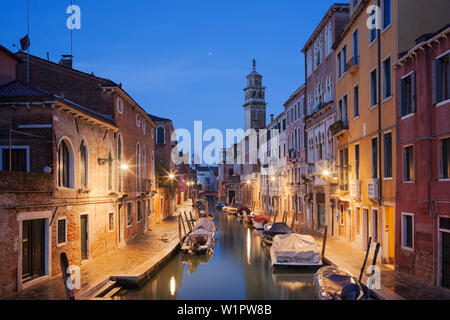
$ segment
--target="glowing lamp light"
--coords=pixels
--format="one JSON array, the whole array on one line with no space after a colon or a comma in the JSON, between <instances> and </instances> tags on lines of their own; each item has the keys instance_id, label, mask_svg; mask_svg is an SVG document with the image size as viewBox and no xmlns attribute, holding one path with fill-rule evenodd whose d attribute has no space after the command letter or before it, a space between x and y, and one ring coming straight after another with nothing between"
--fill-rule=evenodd
<instances>
[{"instance_id":1,"label":"glowing lamp light","mask_svg":"<svg viewBox=\"0 0 450 320\"><path fill-rule=\"evenodd\" d=\"M275 181L275 177L271 177L271 181Z\"/></svg>"},{"instance_id":2,"label":"glowing lamp light","mask_svg":"<svg viewBox=\"0 0 450 320\"><path fill-rule=\"evenodd\" d=\"M128 165L126 164L122 164L121 167L122 170L128 170Z\"/></svg>"},{"instance_id":3,"label":"glowing lamp light","mask_svg":"<svg viewBox=\"0 0 450 320\"><path fill-rule=\"evenodd\" d=\"M323 174L323 176L327 177L331 174L330 173L328 170L324 170L322 174Z\"/></svg>"},{"instance_id":4,"label":"glowing lamp light","mask_svg":"<svg viewBox=\"0 0 450 320\"><path fill-rule=\"evenodd\" d=\"M172 173L170 174L169 175L169 179L173 180L175 177L176 176Z\"/></svg>"}]
</instances>

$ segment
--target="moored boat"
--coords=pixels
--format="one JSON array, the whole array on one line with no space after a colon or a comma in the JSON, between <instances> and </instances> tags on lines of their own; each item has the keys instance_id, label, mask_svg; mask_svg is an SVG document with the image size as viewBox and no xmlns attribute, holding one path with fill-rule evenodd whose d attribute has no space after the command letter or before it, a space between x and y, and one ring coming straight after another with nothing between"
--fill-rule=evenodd
<instances>
[{"instance_id":1,"label":"moored boat","mask_svg":"<svg viewBox=\"0 0 450 320\"><path fill-rule=\"evenodd\" d=\"M225 206L224 206L222 210L227 213L232 214L238 213L237 212L238 209L233 207Z\"/></svg>"},{"instance_id":2,"label":"moored boat","mask_svg":"<svg viewBox=\"0 0 450 320\"><path fill-rule=\"evenodd\" d=\"M318 247L313 237L308 235L304 235L293 233L288 234L281 234L274 236L272 246L270 249L271 260L274 267L318 267L322 266L322 261Z\"/></svg>"},{"instance_id":3,"label":"moored boat","mask_svg":"<svg viewBox=\"0 0 450 320\"><path fill-rule=\"evenodd\" d=\"M270 217L262 215L258 215L258 216L253 217L253 227L258 230L263 230L265 224L270 223Z\"/></svg>"},{"instance_id":4,"label":"moored boat","mask_svg":"<svg viewBox=\"0 0 450 320\"><path fill-rule=\"evenodd\" d=\"M197 229L188 234L185 239L181 247L181 252L186 255L202 255L214 253L212 248L213 244L213 235L207 231L203 229Z\"/></svg>"},{"instance_id":5,"label":"moored boat","mask_svg":"<svg viewBox=\"0 0 450 320\"><path fill-rule=\"evenodd\" d=\"M253 212L252 212L249 214L244 216L244 221L247 223L251 224L253 223L253 219L257 214Z\"/></svg>"},{"instance_id":6,"label":"moored boat","mask_svg":"<svg viewBox=\"0 0 450 320\"><path fill-rule=\"evenodd\" d=\"M273 242L273 238L277 235L284 234L289 234L293 233L293 230L288 227L284 222L279 222L268 225L266 225L263 232L263 239L262 239L265 244L270 246Z\"/></svg>"},{"instance_id":7,"label":"moored boat","mask_svg":"<svg viewBox=\"0 0 450 320\"><path fill-rule=\"evenodd\" d=\"M216 208L221 209L225 206L223 201L218 201L216 204Z\"/></svg>"},{"instance_id":8,"label":"moored boat","mask_svg":"<svg viewBox=\"0 0 450 320\"><path fill-rule=\"evenodd\" d=\"M352 276L349 272L336 266L325 266L318 270L314 277L314 281L318 292L318 296L320 300L367 300L376 298L374 294L370 295L370 290L356 278Z\"/></svg>"}]
</instances>

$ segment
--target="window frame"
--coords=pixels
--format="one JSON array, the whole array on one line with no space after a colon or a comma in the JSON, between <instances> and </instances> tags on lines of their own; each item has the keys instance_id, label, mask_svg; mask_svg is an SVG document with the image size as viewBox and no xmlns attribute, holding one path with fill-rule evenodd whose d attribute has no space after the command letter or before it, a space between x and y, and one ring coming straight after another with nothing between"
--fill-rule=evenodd
<instances>
[{"instance_id":1,"label":"window frame","mask_svg":"<svg viewBox=\"0 0 450 320\"><path fill-rule=\"evenodd\" d=\"M115 231L115 224L116 226L115 219L116 219L115 216L114 212L108 212L108 232L110 232L110 233ZM113 220L112 224L113 223L112 229L109 227L111 227L110 224L110 220L111 214L113 218L112 222Z\"/></svg>"},{"instance_id":2,"label":"window frame","mask_svg":"<svg viewBox=\"0 0 450 320\"><path fill-rule=\"evenodd\" d=\"M382 90L382 102L384 102L392 98L393 97L392 78L392 61L391 54L387 55L382 62ZM389 61L389 95L386 95L386 87L387 89L386 82L386 78L387 80L385 69L386 63L388 59Z\"/></svg>"},{"instance_id":3,"label":"window frame","mask_svg":"<svg viewBox=\"0 0 450 320\"><path fill-rule=\"evenodd\" d=\"M415 234L414 233L415 228L414 219L415 221L414 213L402 212L401 213L401 248L404 250L410 251L414 251ZM412 228L411 233L411 243L412 247L406 247L405 244L405 237L404 239L405 233L405 219L404 221L405 216L408 216L412 218L412 222L411 224Z\"/></svg>"},{"instance_id":4,"label":"window frame","mask_svg":"<svg viewBox=\"0 0 450 320\"><path fill-rule=\"evenodd\" d=\"M391 130L384 133L383 134L383 179L385 180L389 180L393 179L393 138L393 131ZM386 176L386 136L387 136L390 135L390 176Z\"/></svg>"},{"instance_id":5,"label":"window frame","mask_svg":"<svg viewBox=\"0 0 450 320\"><path fill-rule=\"evenodd\" d=\"M369 87L370 91L370 103L369 110L371 110L377 107L378 103L378 72L377 67L375 67L370 71L369 75L369 79L370 83ZM375 85L373 90L373 81L372 76L375 71Z\"/></svg>"},{"instance_id":6,"label":"window frame","mask_svg":"<svg viewBox=\"0 0 450 320\"><path fill-rule=\"evenodd\" d=\"M411 144L403 146L403 156L402 154L403 160L403 183L414 183L415 181L415 154L414 156L415 149L413 144ZM412 175L413 175L412 179L408 180L406 180L406 176L407 170L406 166L407 160L406 162L407 150L407 149L412 148L412 167L410 167L410 169L412 168Z\"/></svg>"},{"instance_id":7,"label":"window frame","mask_svg":"<svg viewBox=\"0 0 450 320\"><path fill-rule=\"evenodd\" d=\"M30 172L30 146L28 145L13 145L12 144L11 149L25 149L26 151L26 163L27 169L26 167L26 172ZM9 145L1 145L0 148L0 171L8 171L3 169L4 168L3 163L3 150L5 150L9 151ZM9 163L8 166L9 168Z\"/></svg>"},{"instance_id":8,"label":"window frame","mask_svg":"<svg viewBox=\"0 0 450 320\"><path fill-rule=\"evenodd\" d=\"M359 118L360 116L360 104L359 99L360 101L359 88L359 83L353 87L353 120L355 120ZM355 116L355 102L356 100L357 109L357 113ZM357 91L357 100L355 94Z\"/></svg>"},{"instance_id":9,"label":"window frame","mask_svg":"<svg viewBox=\"0 0 450 320\"><path fill-rule=\"evenodd\" d=\"M61 247L66 245L67 243L67 218L66 216L62 216L57 218L56 231L56 241L57 247ZM61 221L64 220L65 222L64 240L66 240L63 242L59 242L59 221Z\"/></svg>"},{"instance_id":10,"label":"window frame","mask_svg":"<svg viewBox=\"0 0 450 320\"><path fill-rule=\"evenodd\" d=\"M127 228L130 228L133 224L133 206L132 202L127 202L126 206L127 220L127 225L126 223ZM131 219L128 218L131 217Z\"/></svg>"},{"instance_id":11,"label":"window frame","mask_svg":"<svg viewBox=\"0 0 450 320\"><path fill-rule=\"evenodd\" d=\"M450 148L450 136L448 136L440 139L439 140L439 180L442 181L450 181L450 167L449 169L447 165L447 177L444 176L444 165L445 167L444 158L444 152L443 147L444 140L449 140L448 144L448 148ZM450 157L446 160L449 161L450 161Z\"/></svg>"}]
</instances>

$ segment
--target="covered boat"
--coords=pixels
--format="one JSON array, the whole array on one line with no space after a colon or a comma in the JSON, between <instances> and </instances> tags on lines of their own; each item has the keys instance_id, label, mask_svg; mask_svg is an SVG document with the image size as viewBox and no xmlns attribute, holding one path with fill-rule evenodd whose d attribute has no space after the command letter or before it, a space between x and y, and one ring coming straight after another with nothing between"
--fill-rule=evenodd
<instances>
[{"instance_id":1,"label":"covered boat","mask_svg":"<svg viewBox=\"0 0 450 320\"><path fill-rule=\"evenodd\" d=\"M182 245L181 250L183 254L190 255L200 255L209 254L213 253L212 244L213 246L213 235L209 232L205 230L200 228L193 231L187 235Z\"/></svg>"},{"instance_id":2,"label":"covered boat","mask_svg":"<svg viewBox=\"0 0 450 320\"><path fill-rule=\"evenodd\" d=\"M244 216L244 220L246 223L250 223L250 225L253 221L253 218L258 215L254 212L251 212L251 213Z\"/></svg>"},{"instance_id":3,"label":"covered boat","mask_svg":"<svg viewBox=\"0 0 450 320\"><path fill-rule=\"evenodd\" d=\"M242 207L237 210L237 216L242 219L247 215L251 213L251 210L247 207Z\"/></svg>"},{"instance_id":4,"label":"covered boat","mask_svg":"<svg viewBox=\"0 0 450 320\"><path fill-rule=\"evenodd\" d=\"M270 217L262 215L258 215L258 216L253 217L253 224L254 228L258 230L262 230L264 229L264 225L270 222Z\"/></svg>"},{"instance_id":5,"label":"covered boat","mask_svg":"<svg viewBox=\"0 0 450 320\"><path fill-rule=\"evenodd\" d=\"M268 245L272 245L273 239L276 235L286 234L290 234L293 233L293 232L286 223L282 222L278 222L270 225L270 227L266 225L264 230L263 233L263 242Z\"/></svg>"},{"instance_id":6,"label":"covered boat","mask_svg":"<svg viewBox=\"0 0 450 320\"><path fill-rule=\"evenodd\" d=\"M350 273L343 269L333 266L327 266L319 269L315 275L314 279L318 294L320 300L360 300L377 299L373 292L371 296L370 290L356 278L351 275Z\"/></svg>"},{"instance_id":7,"label":"covered boat","mask_svg":"<svg viewBox=\"0 0 450 320\"><path fill-rule=\"evenodd\" d=\"M214 236L216 231L216 227L213 221L213 220L208 217L209 218L202 218L197 221L194 225L193 231L201 229L206 231L212 235L213 236Z\"/></svg>"},{"instance_id":8,"label":"covered boat","mask_svg":"<svg viewBox=\"0 0 450 320\"><path fill-rule=\"evenodd\" d=\"M286 266L291 266L318 267L322 265L322 262L319 250L313 236L291 233L289 234L280 234L273 237L273 242L270 251L271 259L273 267Z\"/></svg>"}]
</instances>

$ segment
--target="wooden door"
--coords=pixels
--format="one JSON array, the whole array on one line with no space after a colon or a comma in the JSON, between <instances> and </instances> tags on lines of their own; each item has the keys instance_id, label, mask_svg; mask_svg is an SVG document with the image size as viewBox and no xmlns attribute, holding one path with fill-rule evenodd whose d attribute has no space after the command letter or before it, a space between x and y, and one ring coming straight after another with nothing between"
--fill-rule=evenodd
<instances>
[{"instance_id":1,"label":"wooden door","mask_svg":"<svg viewBox=\"0 0 450 320\"><path fill-rule=\"evenodd\" d=\"M25 281L41 276L45 274L45 224L45 219L38 219L36 220L27 220L22 222L22 276Z\"/></svg>"},{"instance_id":2,"label":"wooden door","mask_svg":"<svg viewBox=\"0 0 450 320\"><path fill-rule=\"evenodd\" d=\"M81 239L81 259L83 260L87 260L88 258L88 216L86 215L81 215L80 220L80 229L81 235L80 233Z\"/></svg>"}]
</instances>

